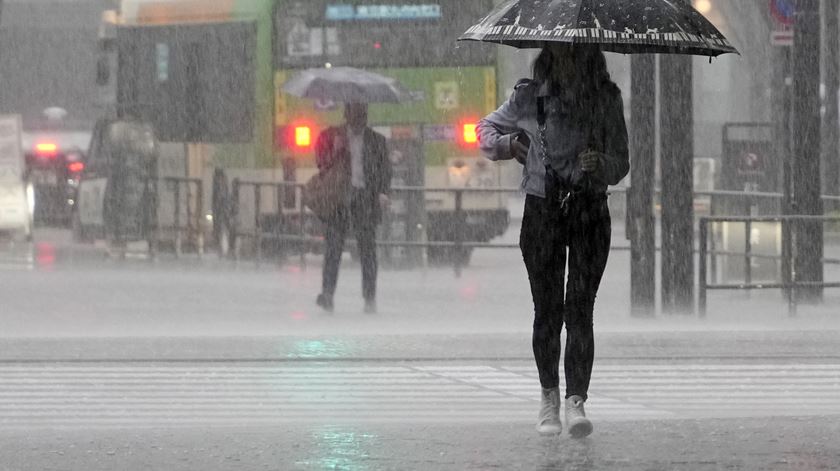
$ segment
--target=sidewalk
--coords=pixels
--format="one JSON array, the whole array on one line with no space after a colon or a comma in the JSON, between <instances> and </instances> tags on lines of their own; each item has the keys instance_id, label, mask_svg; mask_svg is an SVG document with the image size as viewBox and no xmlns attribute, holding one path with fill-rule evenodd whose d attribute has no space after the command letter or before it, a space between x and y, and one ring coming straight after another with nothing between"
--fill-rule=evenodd
<instances>
[{"instance_id":1,"label":"sidewalk","mask_svg":"<svg viewBox=\"0 0 840 471\"><path fill-rule=\"evenodd\" d=\"M362 314L360 267L347 256L342 266L334 315L325 315L313 302L320 289L320 256L308 255L304 266L295 258L282 265L266 263L257 268L252 261L235 262L208 255L204 260L163 258L157 261L107 259L100 250L60 240L54 243L39 242L33 266L0 267L0 297L3 301L0 336L8 338L178 338L366 336L530 335L532 319L532 306L526 273L518 250L478 250L459 279L450 267L430 267L411 271L382 268L379 279L379 315L370 316ZM801 306L798 317L790 318L780 291L710 293L708 317L656 315L650 318L631 318L629 306L630 290L628 281L630 254L622 251L612 252L595 307L596 333L644 335L659 332L741 332L840 331L840 290L826 290L823 306Z\"/></svg>"}]
</instances>

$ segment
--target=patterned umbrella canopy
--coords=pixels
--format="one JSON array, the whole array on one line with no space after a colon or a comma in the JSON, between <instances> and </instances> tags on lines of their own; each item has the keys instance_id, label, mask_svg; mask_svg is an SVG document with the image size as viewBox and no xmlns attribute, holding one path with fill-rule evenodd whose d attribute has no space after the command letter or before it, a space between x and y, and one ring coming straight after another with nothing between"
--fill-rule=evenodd
<instances>
[{"instance_id":1,"label":"patterned umbrella canopy","mask_svg":"<svg viewBox=\"0 0 840 471\"><path fill-rule=\"evenodd\" d=\"M738 52L713 24L690 5L689 0L509 0L504 2L478 23L467 30L459 39L498 43L520 48L539 48L548 42L560 42L574 44L598 44L606 51L621 53L668 53L710 56Z\"/></svg>"}]
</instances>

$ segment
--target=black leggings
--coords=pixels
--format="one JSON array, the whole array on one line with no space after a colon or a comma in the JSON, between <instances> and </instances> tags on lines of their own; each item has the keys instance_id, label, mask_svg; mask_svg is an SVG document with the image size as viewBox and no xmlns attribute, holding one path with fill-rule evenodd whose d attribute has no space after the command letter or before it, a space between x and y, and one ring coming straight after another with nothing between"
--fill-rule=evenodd
<instances>
[{"instance_id":1,"label":"black leggings","mask_svg":"<svg viewBox=\"0 0 840 471\"><path fill-rule=\"evenodd\" d=\"M559 363L561 355L561 331L565 321L567 333L566 352L564 365L566 384L566 398L577 394L586 401L594 358L593 314L595 298L606 264L610 247L611 223L605 195L578 195L568 203L567 211L562 210L559 203L535 196L527 195L520 238L520 246L529 277L535 312L532 342L542 388L559 387ZM567 259L569 272L564 291L564 278Z\"/></svg>"}]
</instances>

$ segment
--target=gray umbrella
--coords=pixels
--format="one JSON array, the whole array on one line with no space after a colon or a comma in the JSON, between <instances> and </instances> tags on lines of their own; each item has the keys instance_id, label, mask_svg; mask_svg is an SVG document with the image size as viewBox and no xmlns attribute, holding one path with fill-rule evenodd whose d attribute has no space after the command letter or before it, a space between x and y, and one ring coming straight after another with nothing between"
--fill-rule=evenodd
<instances>
[{"instance_id":1,"label":"gray umbrella","mask_svg":"<svg viewBox=\"0 0 840 471\"><path fill-rule=\"evenodd\" d=\"M716 56L737 51L720 32L686 0L506 0L478 23L467 30L459 39L498 43L520 48L539 48L549 42L576 44L596 44L606 51L622 53L668 53Z\"/></svg>"},{"instance_id":2,"label":"gray umbrella","mask_svg":"<svg viewBox=\"0 0 840 471\"><path fill-rule=\"evenodd\" d=\"M333 67L303 70L291 78L283 87L284 91L296 96L317 100L328 100L346 103L397 103L407 101L411 99L410 93L395 79L364 70L347 67Z\"/></svg>"}]
</instances>

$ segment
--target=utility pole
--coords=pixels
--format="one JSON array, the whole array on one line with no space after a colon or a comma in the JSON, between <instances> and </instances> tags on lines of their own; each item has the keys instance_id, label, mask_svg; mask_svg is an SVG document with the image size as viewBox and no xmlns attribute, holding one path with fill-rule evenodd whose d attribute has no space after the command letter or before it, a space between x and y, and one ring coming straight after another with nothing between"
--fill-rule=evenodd
<instances>
[{"instance_id":1,"label":"utility pole","mask_svg":"<svg viewBox=\"0 0 840 471\"><path fill-rule=\"evenodd\" d=\"M661 55L660 59L661 121L661 153L660 166L662 186L661 254L662 312L673 314L688 314L694 311L694 254L693 179L694 146L693 89L693 61L690 56L676 55Z\"/></svg>"},{"instance_id":2,"label":"utility pole","mask_svg":"<svg viewBox=\"0 0 840 471\"><path fill-rule=\"evenodd\" d=\"M631 242L631 314L635 317L651 317L655 311L656 266L654 201L656 136L656 56L651 54L632 55L631 62L631 185L628 201L628 220L627 229L628 237Z\"/></svg>"},{"instance_id":3,"label":"utility pole","mask_svg":"<svg viewBox=\"0 0 840 471\"><path fill-rule=\"evenodd\" d=\"M780 173L776 175L778 186L782 188L783 194L782 213L786 215L795 214L792 196L792 108L793 104L792 81L792 46L779 45L774 48L773 59L774 63L772 85L774 91L773 100L773 110L775 134L775 154L780 160ZM782 280L786 285L792 281L793 268L791 264L793 232L790 224L782 224L782 252L781 271ZM791 291L785 290L786 295Z\"/></svg>"},{"instance_id":4,"label":"utility pole","mask_svg":"<svg viewBox=\"0 0 840 471\"><path fill-rule=\"evenodd\" d=\"M793 173L792 177L795 212L805 215L822 215L820 157L821 118L820 113L820 26L820 0L797 0L793 57ZM797 224L795 231L795 265L796 281L823 282L823 267L822 260L824 251L823 226L822 222L805 222ZM818 302L822 300L823 289L819 288L798 289L800 300L808 302Z\"/></svg>"},{"instance_id":5,"label":"utility pole","mask_svg":"<svg viewBox=\"0 0 840 471\"><path fill-rule=\"evenodd\" d=\"M826 91L824 124L823 129L824 137L822 153L822 160L824 167L824 174L823 191L827 194L836 195L840 194L840 119L838 107L840 84L840 22L838 0L823 0L825 19L826 46L825 51L825 85Z\"/></svg>"}]
</instances>

